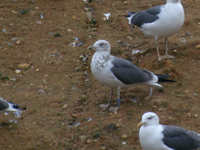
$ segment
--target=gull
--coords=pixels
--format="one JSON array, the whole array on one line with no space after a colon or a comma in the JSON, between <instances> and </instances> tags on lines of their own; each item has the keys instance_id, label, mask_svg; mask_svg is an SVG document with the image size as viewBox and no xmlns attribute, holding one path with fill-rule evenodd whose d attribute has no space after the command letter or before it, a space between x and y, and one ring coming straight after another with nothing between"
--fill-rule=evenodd
<instances>
[{"instance_id":1,"label":"gull","mask_svg":"<svg viewBox=\"0 0 200 150\"><path fill-rule=\"evenodd\" d=\"M181 0L166 0L166 4L158 6L153 7L139 12L129 12L127 16L126 16L130 25L133 27L135 26L139 27L144 34L149 36L153 36L154 37L157 51L158 59L159 61L163 59L170 58L174 58L174 56L169 55L168 52L168 37L176 33L177 33L184 23L184 9L182 5ZM158 41L157 41L159 37L164 37L165 47L165 55L161 57L159 50Z\"/></svg>"},{"instance_id":2,"label":"gull","mask_svg":"<svg viewBox=\"0 0 200 150\"><path fill-rule=\"evenodd\" d=\"M20 108L20 106L14 103L10 102L9 102L1 97L0 98L0 111L5 112L15 112L13 113L17 116L15 117L20 117L22 111L26 109L27 108Z\"/></svg>"},{"instance_id":3,"label":"gull","mask_svg":"<svg viewBox=\"0 0 200 150\"><path fill-rule=\"evenodd\" d=\"M142 119L138 126L141 126L139 132L139 137L140 143L143 149L144 150L195 150L200 147L200 135L199 133L176 126L170 125L165 125L159 124L159 118L157 114L153 112L148 112L143 114Z\"/></svg>"},{"instance_id":4,"label":"gull","mask_svg":"<svg viewBox=\"0 0 200 150\"><path fill-rule=\"evenodd\" d=\"M111 46L109 42L105 40L98 40L90 47L92 48L96 51L93 56L91 62L90 66L92 74L94 75L94 77L102 83L112 88L117 88L117 101L118 107L120 104L120 88L123 87L130 85L137 84L146 84L152 86L156 86L162 89L162 85L161 85L157 82L174 82L173 80L169 80L167 75L158 74L154 74L153 72L143 69L141 69L129 61L121 58L116 57L111 55ZM152 88L150 88L150 92L149 97L153 96L152 95ZM111 99L112 97L112 89L111 91Z\"/></svg>"}]
</instances>

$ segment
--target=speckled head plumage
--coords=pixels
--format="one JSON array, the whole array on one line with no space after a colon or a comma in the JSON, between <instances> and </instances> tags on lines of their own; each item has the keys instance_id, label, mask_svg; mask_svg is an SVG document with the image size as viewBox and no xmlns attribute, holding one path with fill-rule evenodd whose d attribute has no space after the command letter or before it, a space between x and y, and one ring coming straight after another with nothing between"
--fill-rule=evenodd
<instances>
[{"instance_id":1,"label":"speckled head plumage","mask_svg":"<svg viewBox=\"0 0 200 150\"><path fill-rule=\"evenodd\" d=\"M92 48L96 50L94 51L101 52L109 52L110 54L111 48L110 43L108 41L104 40L99 40L97 41L93 44Z\"/></svg>"}]
</instances>

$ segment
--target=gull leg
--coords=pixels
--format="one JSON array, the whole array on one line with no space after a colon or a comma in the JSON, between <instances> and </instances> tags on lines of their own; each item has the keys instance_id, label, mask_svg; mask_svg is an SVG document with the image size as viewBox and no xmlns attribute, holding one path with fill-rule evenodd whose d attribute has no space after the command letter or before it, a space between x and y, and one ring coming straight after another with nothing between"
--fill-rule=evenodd
<instances>
[{"instance_id":1,"label":"gull leg","mask_svg":"<svg viewBox=\"0 0 200 150\"><path fill-rule=\"evenodd\" d=\"M111 88L110 93L110 102L112 100L113 94L113 88Z\"/></svg>"},{"instance_id":2,"label":"gull leg","mask_svg":"<svg viewBox=\"0 0 200 150\"><path fill-rule=\"evenodd\" d=\"M109 98L108 98L108 95L105 95L105 98L107 100L107 102L103 104L100 104L99 107L102 108L103 111L105 111L109 107L112 99L112 95L113 95L113 88L110 88L110 95L109 95ZM108 99L108 100L107 99Z\"/></svg>"},{"instance_id":3,"label":"gull leg","mask_svg":"<svg viewBox=\"0 0 200 150\"><path fill-rule=\"evenodd\" d=\"M155 43L158 57L158 61L162 60L161 59L160 52L159 51L158 38L156 35L155 37L154 40L155 38Z\"/></svg>"},{"instance_id":4,"label":"gull leg","mask_svg":"<svg viewBox=\"0 0 200 150\"><path fill-rule=\"evenodd\" d=\"M164 38L165 42L165 57L168 58L176 58L173 56L168 54L168 38L166 38L168 37Z\"/></svg>"},{"instance_id":5,"label":"gull leg","mask_svg":"<svg viewBox=\"0 0 200 150\"><path fill-rule=\"evenodd\" d=\"M120 87L117 87L117 105L119 108L120 104L120 100L121 102L120 97Z\"/></svg>"},{"instance_id":6,"label":"gull leg","mask_svg":"<svg viewBox=\"0 0 200 150\"><path fill-rule=\"evenodd\" d=\"M149 94L146 98L145 96L145 100L148 100L152 97L153 89L151 86L150 89Z\"/></svg>"},{"instance_id":7,"label":"gull leg","mask_svg":"<svg viewBox=\"0 0 200 150\"><path fill-rule=\"evenodd\" d=\"M113 97L113 88L111 88L110 91L110 96L108 104L109 106L111 102Z\"/></svg>"},{"instance_id":8,"label":"gull leg","mask_svg":"<svg viewBox=\"0 0 200 150\"><path fill-rule=\"evenodd\" d=\"M120 104L120 87L117 87L117 106L113 107L112 105L109 109L109 111L115 113L116 114L119 108Z\"/></svg>"},{"instance_id":9,"label":"gull leg","mask_svg":"<svg viewBox=\"0 0 200 150\"><path fill-rule=\"evenodd\" d=\"M176 57L173 56L168 54L168 38L166 37L164 38L165 48L165 53L164 57L163 55L161 59L172 59Z\"/></svg>"}]
</instances>

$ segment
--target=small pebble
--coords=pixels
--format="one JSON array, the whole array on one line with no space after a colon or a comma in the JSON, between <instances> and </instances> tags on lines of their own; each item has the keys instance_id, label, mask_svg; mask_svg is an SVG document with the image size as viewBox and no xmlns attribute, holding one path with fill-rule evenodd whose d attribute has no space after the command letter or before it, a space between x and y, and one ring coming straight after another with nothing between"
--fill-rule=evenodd
<instances>
[{"instance_id":1,"label":"small pebble","mask_svg":"<svg viewBox=\"0 0 200 150\"><path fill-rule=\"evenodd\" d=\"M21 43L21 40L17 40L16 43L18 45L22 44Z\"/></svg>"},{"instance_id":2,"label":"small pebble","mask_svg":"<svg viewBox=\"0 0 200 150\"><path fill-rule=\"evenodd\" d=\"M93 120L90 116L87 121L89 122Z\"/></svg>"},{"instance_id":3,"label":"small pebble","mask_svg":"<svg viewBox=\"0 0 200 150\"><path fill-rule=\"evenodd\" d=\"M123 140L122 145L126 145L127 143L128 142L124 141Z\"/></svg>"},{"instance_id":4,"label":"small pebble","mask_svg":"<svg viewBox=\"0 0 200 150\"><path fill-rule=\"evenodd\" d=\"M3 33L6 33L7 31L4 27L2 30Z\"/></svg>"},{"instance_id":5,"label":"small pebble","mask_svg":"<svg viewBox=\"0 0 200 150\"><path fill-rule=\"evenodd\" d=\"M127 39L132 41L133 39L133 37L129 36L127 36Z\"/></svg>"},{"instance_id":6,"label":"small pebble","mask_svg":"<svg viewBox=\"0 0 200 150\"><path fill-rule=\"evenodd\" d=\"M128 4L128 2L126 1L124 1L124 4Z\"/></svg>"},{"instance_id":7,"label":"small pebble","mask_svg":"<svg viewBox=\"0 0 200 150\"><path fill-rule=\"evenodd\" d=\"M81 135L80 137L79 135L79 140L80 138L81 142L85 142L85 141L87 137L85 135Z\"/></svg>"},{"instance_id":8,"label":"small pebble","mask_svg":"<svg viewBox=\"0 0 200 150\"><path fill-rule=\"evenodd\" d=\"M200 44L199 44L195 46L195 48L200 49Z\"/></svg>"},{"instance_id":9,"label":"small pebble","mask_svg":"<svg viewBox=\"0 0 200 150\"><path fill-rule=\"evenodd\" d=\"M17 11L13 10L11 11L13 14L17 14Z\"/></svg>"},{"instance_id":10,"label":"small pebble","mask_svg":"<svg viewBox=\"0 0 200 150\"><path fill-rule=\"evenodd\" d=\"M72 18L72 19L76 20L77 18L77 17L73 15Z\"/></svg>"},{"instance_id":11,"label":"small pebble","mask_svg":"<svg viewBox=\"0 0 200 150\"><path fill-rule=\"evenodd\" d=\"M86 15L89 21L92 21L93 17L92 12L88 11L87 13L86 11Z\"/></svg>"},{"instance_id":12,"label":"small pebble","mask_svg":"<svg viewBox=\"0 0 200 150\"><path fill-rule=\"evenodd\" d=\"M45 90L43 89L39 89L38 92L40 94L46 94Z\"/></svg>"},{"instance_id":13,"label":"small pebble","mask_svg":"<svg viewBox=\"0 0 200 150\"><path fill-rule=\"evenodd\" d=\"M8 112L4 112L4 115L7 116L8 114Z\"/></svg>"},{"instance_id":14,"label":"small pebble","mask_svg":"<svg viewBox=\"0 0 200 150\"><path fill-rule=\"evenodd\" d=\"M185 38L181 38L179 39L181 43L185 44L187 41Z\"/></svg>"},{"instance_id":15,"label":"small pebble","mask_svg":"<svg viewBox=\"0 0 200 150\"><path fill-rule=\"evenodd\" d=\"M72 29L67 29L67 32L72 32Z\"/></svg>"},{"instance_id":16,"label":"small pebble","mask_svg":"<svg viewBox=\"0 0 200 150\"><path fill-rule=\"evenodd\" d=\"M121 127L121 124L120 123L116 123L116 127L119 128Z\"/></svg>"},{"instance_id":17,"label":"small pebble","mask_svg":"<svg viewBox=\"0 0 200 150\"><path fill-rule=\"evenodd\" d=\"M71 126L70 124L70 127L76 127L80 126L80 122L73 122Z\"/></svg>"},{"instance_id":18,"label":"small pebble","mask_svg":"<svg viewBox=\"0 0 200 150\"><path fill-rule=\"evenodd\" d=\"M64 108L64 109L68 107L68 104L64 104L62 108Z\"/></svg>"},{"instance_id":19,"label":"small pebble","mask_svg":"<svg viewBox=\"0 0 200 150\"><path fill-rule=\"evenodd\" d=\"M198 118L198 114L194 114L194 117L197 118Z\"/></svg>"},{"instance_id":20,"label":"small pebble","mask_svg":"<svg viewBox=\"0 0 200 150\"><path fill-rule=\"evenodd\" d=\"M85 95L81 95L81 98L79 98L83 101L87 100L87 96Z\"/></svg>"},{"instance_id":21,"label":"small pebble","mask_svg":"<svg viewBox=\"0 0 200 150\"><path fill-rule=\"evenodd\" d=\"M84 3L88 3L88 0L83 0Z\"/></svg>"},{"instance_id":22,"label":"small pebble","mask_svg":"<svg viewBox=\"0 0 200 150\"><path fill-rule=\"evenodd\" d=\"M81 41L80 40L78 37L75 37L73 42L68 45L74 47L79 47L83 45L83 42Z\"/></svg>"},{"instance_id":23,"label":"small pebble","mask_svg":"<svg viewBox=\"0 0 200 150\"><path fill-rule=\"evenodd\" d=\"M30 66L30 64L26 63L21 63L23 64L18 64L17 68L18 67L20 69L28 69Z\"/></svg>"},{"instance_id":24,"label":"small pebble","mask_svg":"<svg viewBox=\"0 0 200 150\"><path fill-rule=\"evenodd\" d=\"M16 81L18 79L14 78L10 78L10 81Z\"/></svg>"},{"instance_id":25,"label":"small pebble","mask_svg":"<svg viewBox=\"0 0 200 150\"><path fill-rule=\"evenodd\" d=\"M194 92L193 94L194 96L198 96L198 93Z\"/></svg>"},{"instance_id":26,"label":"small pebble","mask_svg":"<svg viewBox=\"0 0 200 150\"><path fill-rule=\"evenodd\" d=\"M91 139L87 139L86 142L88 144L92 143L92 140Z\"/></svg>"},{"instance_id":27,"label":"small pebble","mask_svg":"<svg viewBox=\"0 0 200 150\"><path fill-rule=\"evenodd\" d=\"M19 74L20 72L21 74L21 70L17 69L16 68L15 73Z\"/></svg>"},{"instance_id":28,"label":"small pebble","mask_svg":"<svg viewBox=\"0 0 200 150\"><path fill-rule=\"evenodd\" d=\"M15 42L20 39L18 37L14 37L10 39Z\"/></svg>"},{"instance_id":29,"label":"small pebble","mask_svg":"<svg viewBox=\"0 0 200 150\"><path fill-rule=\"evenodd\" d=\"M124 134L120 137L123 139L127 139L128 136L125 134Z\"/></svg>"},{"instance_id":30,"label":"small pebble","mask_svg":"<svg viewBox=\"0 0 200 150\"><path fill-rule=\"evenodd\" d=\"M16 120L9 120L9 123L12 123L17 124L19 122Z\"/></svg>"},{"instance_id":31,"label":"small pebble","mask_svg":"<svg viewBox=\"0 0 200 150\"><path fill-rule=\"evenodd\" d=\"M36 24L42 24L42 21L38 20L40 21L36 21Z\"/></svg>"},{"instance_id":32,"label":"small pebble","mask_svg":"<svg viewBox=\"0 0 200 150\"><path fill-rule=\"evenodd\" d=\"M78 116L78 114L74 113L70 115L74 118L77 118Z\"/></svg>"},{"instance_id":33,"label":"small pebble","mask_svg":"<svg viewBox=\"0 0 200 150\"><path fill-rule=\"evenodd\" d=\"M192 116L192 114L191 113L187 113L187 115L190 119Z\"/></svg>"},{"instance_id":34,"label":"small pebble","mask_svg":"<svg viewBox=\"0 0 200 150\"><path fill-rule=\"evenodd\" d=\"M104 110L106 110L109 106L109 104L101 104L98 106Z\"/></svg>"},{"instance_id":35,"label":"small pebble","mask_svg":"<svg viewBox=\"0 0 200 150\"><path fill-rule=\"evenodd\" d=\"M145 53L147 51L145 50L133 49L132 51L132 55L141 54Z\"/></svg>"},{"instance_id":36,"label":"small pebble","mask_svg":"<svg viewBox=\"0 0 200 150\"><path fill-rule=\"evenodd\" d=\"M109 111L115 114L117 114L117 112L119 108L120 107L115 107L111 106L109 109Z\"/></svg>"},{"instance_id":37,"label":"small pebble","mask_svg":"<svg viewBox=\"0 0 200 150\"><path fill-rule=\"evenodd\" d=\"M140 53L140 50L136 49L137 50L132 50L132 55L136 55L136 54Z\"/></svg>"},{"instance_id":38,"label":"small pebble","mask_svg":"<svg viewBox=\"0 0 200 150\"><path fill-rule=\"evenodd\" d=\"M106 150L106 146L101 146L100 150L101 149L102 150Z\"/></svg>"}]
</instances>

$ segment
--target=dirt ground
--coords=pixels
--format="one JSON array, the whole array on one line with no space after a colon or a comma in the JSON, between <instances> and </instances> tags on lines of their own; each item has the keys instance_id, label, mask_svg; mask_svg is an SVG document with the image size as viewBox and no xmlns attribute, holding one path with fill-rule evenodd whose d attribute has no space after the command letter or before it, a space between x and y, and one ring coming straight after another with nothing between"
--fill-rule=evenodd
<instances>
[{"instance_id":1,"label":"dirt ground","mask_svg":"<svg viewBox=\"0 0 200 150\"><path fill-rule=\"evenodd\" d=\"M200 0L183 0L186 16L185 24L180 32L170 38L170 53L176 57L175 59L158 62L155 48L153 38L145 37L138 29L130 30L126 19L123 15L130 11L135 11L144 9L164 3L164 1L158 0L92 0L89 4L79 0L0 0L0 72L2 76L0 78L0 96L6 99L27 107L27 109L17 124L7 124L9 118L1 113L0 138L0 150L7 150L91 150L95 149L106 150L120 150L141 149L138 139L138 130L136 126L144 112L153 111L159 114L162 123L177 125L200 132L200 50L199 32L200 30ZM111 112L102 110L99 106L108 100L109 88L105 87L95 80L90 71L89 65L93 52L87 47L99 39L104 39L109 41L112 45L112 54L128 59L139 66L150 70L157 73L167 73L178 82L174 83L167 83L163 84L164 90L162 93L155 89L151 100L145 102L144 98L148 93L148 87L133 87L122 89L122 98L124 101L121 105L120 110L116 114ZM135 56L131 55L132 49L148 50L145 54ZM111 12L111 19L105 22L103 18L106 12ZM77 36L82 43L74 47L72 43ZM134 97L138 99L137 103L133 103L128 100ZM92 10L93 20L88 19L90 10ZM161 39L160 44L163 50L163 44ZM129 43L129 46L122 43Z\"/></svg>"}]
</instances>

